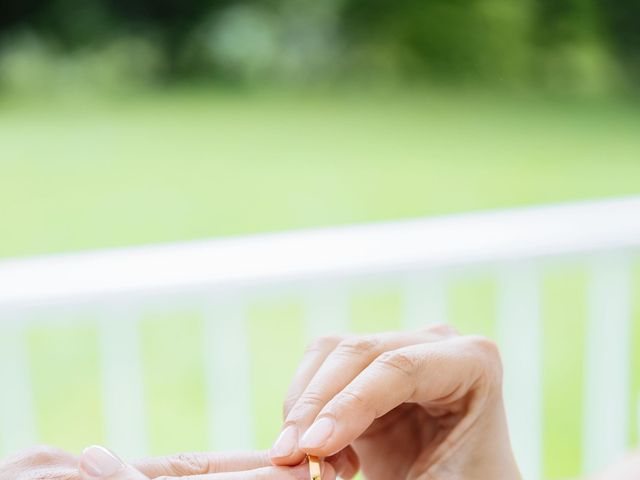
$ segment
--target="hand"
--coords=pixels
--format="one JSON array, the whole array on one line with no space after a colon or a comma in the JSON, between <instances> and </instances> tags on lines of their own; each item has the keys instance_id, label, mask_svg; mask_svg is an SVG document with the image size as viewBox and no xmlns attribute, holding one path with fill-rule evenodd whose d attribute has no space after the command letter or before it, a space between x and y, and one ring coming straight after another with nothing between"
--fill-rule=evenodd
<instances>
[{"instance_id":1,"label":"hand","mask_svg":"<svg viewBox=\"0 0 640 480\"><path fill-rule=\"evenodd\" d=\"M502 368L496 345L485 338L460 336L449 326L433 326L417 332L404 332L346 338L330 337L321 339L309 347L292 382L284 410L285 421L282 432L269 454L275 465L293 465L300 462L305 452L325 458L340 452L357 466L359 460L367 480L410 479L499 479L504 480L519 479L520 475L511 450L502 398Z\"/></svg>"},{"instance_id":2,"label":"hand","mask_svg":"<svg viewBox=\"0 0 640 480\"><path fill-rule=\"evenodd\" d=\"M124 464L107 450L100 447L91 447L80 457L49 446L37 446L24 451L0 463L0 480L76 480L102 478L92 476L96 471L92 466L103 457L107 461L111 458L116 458L114 465L121 467L113 480L171 478L182 477L192 480L234 480L238 479L287 480L308 479L308 465L302 465L297 468L278 468L272 466L265 452L235 453L191 453L149 458L134 462L132 467L124 468ZM331 480L335 480L336 473L331 465L325 464L324 475Z\"/></svg>"},{"instance_id":3,"label":"hand","mask_svg":"<svg viewBox=\"0 0 640 480\"><path fill-rule=\"evenodd\" d=\"M78 480L78 457L57 449L45 446L38 446L24 451L11 457L0 463L0 480L41 480L45 479L50 480Z\"/></svg>"},{"instance_id":4,"label":"hand","mask_svg":"<svg viewBox=\"0 0 640 480\"><path fill-rule=\"evenodd\" d=\"M93 446L86 449L80 458L79 471L81 480L142 480L159 479L166 480L182 478L184 480L308 480L309 474L308 465L302 464L292 467L275 467L271 465L265 453L214 455L205 453L181 455L151 459L132 465L127 465L112 452L101 446ZM336 480L335 470L327 462L323 468L323 479Z\"/></svg>"}]
</instances>

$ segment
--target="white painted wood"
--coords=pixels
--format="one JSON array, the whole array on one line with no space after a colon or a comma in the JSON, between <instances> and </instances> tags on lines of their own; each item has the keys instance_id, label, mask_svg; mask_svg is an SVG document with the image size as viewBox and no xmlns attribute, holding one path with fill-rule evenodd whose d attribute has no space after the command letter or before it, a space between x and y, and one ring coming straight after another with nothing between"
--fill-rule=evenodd
<instances>
[{"instance_id":1,"label":"white painted wood","mask_svg":"<svg viewBox=\"0 0 640 480\"><path fill-rule=\"evenodd\" d=\"M540 298L540 278L534 265L526 262L509 266L502 270L499 277L498 312L498 336L503 359L505 400L513 448L524 478L535 480L542 478L543 412L542 377L542 324Z\"/></svg>"},{"instance_id":2,"label":"white painted wood","mask_svg":"<svg viewBox=\"0 0 640 480\"><path fill-rule=\"evenodd\" d=\"M134 248L0 262L0 305L57 302L114 294L133 294L149 291L174 291L193 290L194 286L228 288L287 281L379 273L405 269L426 270L440 266L463 265L621 248L640 245L640 196L612 200L449 216L436 218L225 239L171 245Z\"/></svg>"},{"instance_id":3,"label":"white painted wood","mask_svg":"<svg viewBox=\"0 0 640 480\"><path fill-rule=\"evenodd\" d=\"M636 403L636 441L636 448L640 443L640 395Z\"/></svg>"},{"instance_id":4,"label":"white painted wood","mask_svg":"<svg viewBox=\"0 0 640 480\"><path fill-rule=\"evenodd\" d=\"M404 307L404 324L407 329L418 329L430 324L439 323L446 323L448 319L448 311L447 285L443 276L436 274L427 274L423 275L414 275L409 278L405 284L403 291Z\"/></svg>"},{"instance_id":5,"label":"white painted wood","mask_svg":"<svg viewBox=\"0 0 640 480\"><path fill-rule=\"evenodd\" d=\"M37 442L37 430L28 350L27 335L28 323L18 323L17 318L8 318L10 314L0 312L0 316L6 321L0 328L0 383L2 387L0 391L0 456L25 448Z\"/></svg>"},{"instance_id":6,"label":"white painted wood","mask_svg":"<svg viewBox=\"0 0 640 480\"><path fill-rule=\"evenodd\" d=\"M210 445L212 450L248 450L254 448L255 440L251 388L250 352L248 342L246 304L226 302L208 305L205 311L205 367Z\"/></svg>"},{"instance_id":7,"label":"white painted wood","mask_svg":"<svg viewBox=\"0 0 640 480\"><path fill-rule=\"evenodd\" d=\"M595 257L590 266L590 284L588 294L588 321L584 423L583 456L585 473L593 473L615 460L627 450L629 427L631 317L631 270L629 258L621 252Z\"/></svg>"},{"instance_id":8,"label":"white painted wood","mask_svg":"<svg viewBox=\"0 0 640 480\"><path fill-rule=\"evenodd\" d=\"M501 273L499 328L507 369L505 373L506 391L517 454L526 473L539 471L542 457L539 450L541 390L540 356L541 329L536 273L526 261L566 255L581 257L595 253L640 247L640 196L630 198L366 225L66 255L0 262L0 307L48 308L53 304L68 303L70 308L101 309L113 300L153 294L151 302L157 302L160 294L228 290L239 288L278 289L284 285L303 292L312 284L326 284L308 300L307 333L309 337L348 330L348 294L332 282L343 283L345 277L401 278L407 274L460 266L467 272L475 263L490 266L514 262L520 264ZM623 255L604 256L594 262L590 301L585 418L585 469L590 471L621 450L628 426L628 369L629 273ZM254 441L250 384L250 364L244 311L240 300L207 310L206 361L211 438L213 448L251 448ZM107 312L100 324L105 408L108 442L125 455L143 455L147 449L146 424L137 321L125 307L118 312ZM18 328L0 340L0 377L12 390L0 397L0 413L2 446L34 442L36 433L23 332ZM425 289L433 295L424 297L421 283L407 286L406 324L414 327L432 319L446 317L446 286L435 278L433 286ZM10 316L0 316L0 325L7 325L14 319ZM10 427L11 434L4 433L4 425L23 425L18 429Z\"/></svg>"},{"instance_id":9,"label":"white painted wood","mask_svg":"<svg viewBox=\"0 0 640 480\"><path fill-rule=\"evenodd\" d=\"M102 391L104 418L104 426L107 444L126 459L139 458L149 454L148 428L144 389L144 378L141 351L140 325L138 312L124 305L101 313L99 321L99 338L101 357Z\"/></svg>"},{"instance_id":10,"label":"white painted wood","mask_svg":"<svg viewBox=\"0 0 640 480\"><path fill-rule=\"evenodd\" d=\"M307 342L319 337L329 335L339 335L349 332L350 308L350 299L348 287L343 285L325 285L323 284L311 291L305 293L304 297L305 303L305 329Z\"/></svg>"}]
</instances>

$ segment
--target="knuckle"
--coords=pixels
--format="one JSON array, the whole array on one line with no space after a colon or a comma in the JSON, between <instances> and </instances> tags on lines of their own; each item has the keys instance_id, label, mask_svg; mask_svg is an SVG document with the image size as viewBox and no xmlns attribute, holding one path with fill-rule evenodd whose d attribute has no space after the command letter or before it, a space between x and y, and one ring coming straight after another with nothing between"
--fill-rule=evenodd
<instances>
[{"instance_id":1,"label":"knuckle","mask_svg":"<svg viewBox=\"0 0 640 480\"><path fill-rule=\"evenodd\" d=\"M376 353L380 347L380 341L377 337L369 336L367 337L355 337L346 339L341 341L336 348L336 352L342 355L349 356L370 356Z\"/></svg>"},{"instance_id":2,"label":"knuckle","mask_svg":"<svg viewBox=\"0 0 640 480\"><path fill-rule=\"evenodd\" d=\"M287 417L287 421L296 422L307 416L308 412L318 410L327 402L321 393L313 391L305 391L297 400L291 408Z\"/></svg>"},{"instance_id":3,"label":"knuckle","mask_svg":"<svg viewBox=\"0 0 640 480\"><path fill-rule=\"evenodd\" d=\"M426 333L433 334L441 336L453 336L458 335L458 331L452 325L445 323L438 323L436 324L427 326L422 330Z\"/></svg>"},{"instance_id":4,"label":"knuckle","mask_svg":"<svg viewBox=\"0 0 640 480\"><path fill-rule=\"evenodd\" d=\"M414 373L416 365L416 361L413 356L401 351L389 351L380 355L376 361L379 365L385 368L394 370L406 376L410 376Z\"/></svg>"},{"instance_id":5,"label":"knuckle","mask_svg":"<svg viewBox=\"0 0 640 480\"><path fill-rule=\"evenodd\" d=\"M322 352L333 350L340 342L342 338L338 336L321 336L311 341L307 347L305 353Z\"/></svg>"},{"instance_id":6,"label":"knuckle","mask_svg":"<svg viewBox=\"0 0 640 480\"><path fill-rule=\"evenodd\" d=\"M297 395L293 396L289 396L284 400L283 405L282 414L283 412L283 418L287 418L288 414L292 411L297 402L299 397Z\"/></svg>"},{"instance_id":7,"label":"knuckle","mask_svg":"<svg viewBox=\"0 0 640 480\"><path fill-rule=\"evenodd\" d=\"M201 475L215 471L210 459L203 455L195 453L183 453L167 457L167 461L169 465L169 470L177 476L181 477L191 475Z\"/></svg>"},{"instance_id":8,"label":"knuckle","mask_svg":"<svg viewBox=\"0 0 640 480\"><path fill-rule=\"evenodd\" d=\"M499 361L500 357L499 349L496 343L492 340L486 337L480 336L472 336L468 338L472 343L477 351L481 354L488 360L495 361Z\"/></svg>"},{"instance_id":9,"label":"knuckle","mask_svg":"<svg viewBox=\"0 0 640 480\"><path fill-rule=\"evenodd\" d=\"M74 480L78 477L73 473L69 471L64 472L52 470L37 471L33 477L27 477L31 480Z\"/></svg>"},{"instance_id":10,"label":"knuckle","mask_svg":"<svg viewBox=\"0 0 640 480\"><path fill-rule=\"evenodd\" d=\"M481 336L472 336L468 338L475 352L481 360L481 364L484 370L486 378L496 385L500 385L502 380L502 370L503 372L502 362L498 345L491 339Z\"/></svg>"},{"instance_id":11,"label":"knuckle","mask_svg":"<svg viewBox=\"0 0 640 480\"><path fill-rule=\"evenodd\" d=\"M369 403L364 395L362 395L358 390L349 389L344 391L335 399L335 406L339 409L345 409L359 411L366 411L369 405Z\"/></svg>"},{"instance_id":12,"label":"knuckle","mask_svg":"<svg viewBox=\"0 0 640 480\"><path fill-rule=\"evenodd\" d=\"M62 458L66 457L66 453L56 448L45 445L38 445L25 450L22 455L21 455L25 462L36 465L45 465L59 462Z\"/></svg>"}]
</instances>

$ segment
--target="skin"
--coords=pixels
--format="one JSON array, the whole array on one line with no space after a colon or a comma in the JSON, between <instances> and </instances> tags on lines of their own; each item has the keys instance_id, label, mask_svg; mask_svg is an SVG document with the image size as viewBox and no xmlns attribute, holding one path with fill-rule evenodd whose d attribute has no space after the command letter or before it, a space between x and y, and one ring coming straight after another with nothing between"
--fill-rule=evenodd
<instances>
[{"instance_id":1,"label":"skin","mask_svg":"<svg viewBox=\"0 0 640 480\"><path fill-rule=\"evenodd\" d=\"M435 326L415 332L398 332L347 338L331 337L319 340L308 349L291 385L288 399L285 403L283 432L270 452L275 465L296 465L307 453L324 457L346 450L360 465L367 480L405 479L410 480L438 480L499 478L504 480L521 479L511 448L502 397L502 366L495 343L480 337L462 337L449 326Z\"/></svg>"},{"instance_id":2,"label":"skin","mask_svg":"<svg viewBox=\"0 0 640 480\"><path fill-rule=\"evenodd\" d=\"M102 447L89 447L81 457L51 447L39 446L24 451L0 463L0 480L136 480L152 478L180 478L193 480L211 478L226 480L231 479L280 479L301 478L308 479L306 464L300 469L271 475L275 471L263 468L269 464L265 453L215 454L189 453L148 459L134 463L135 467L126 465L113 454ZM600 475L589 480L636 480L640 478L640 452L635 452ZM87 468L83 466L87 461L87 452L95 448L108 452L118 461L115 473L99 476L95 476L87 472ZM324 475L328 474L325 466ZM224 476L225 471L230 473Z\"/></svg>"},{"instance_id":3,"label":"skin","mask_svg":"<svg viewBox=\"0 0 640 480\"><path fill-rule=\"evenodd\" d=\"M499 478L503 480L521 479L511 451L502 397L502 367L496 346L486 338L461 336L448 326L436 326L411 333L403 332L355 337L330 337L319 340L309 347L292 382L284 408L283 432L270 452L237 453L233 454L193 453L146 459L127 465L106 448L93 446L78 457L50 447L35 447L0 463L0 480L143 480L180 478L194 480L304 480L309 479L308 466L303 462L306 452L323 458L323 480L350 479L361 469L367 480L438 480ZM593 480L640 480L640 454L630 456Z\"/></svg>"},{"instance_id":4,"label":"skin","mask_svg":"<svg viewBox=\"0 0 640 480\"><path fill-rule=\"evenodd\" d=\"M343 469L342 478L352 478L360 467L367 480L405 479L410 480L497 479L506 480L521 478L512 453L502 397L502 366L497 348L493 342L481 337L459 335L451 326L439 325L411 333L400 332L356 337L327 337L314 342L308 349L292 381L284 408L283 431L269 453L275 465L292 465L308 453L322 457L344 453L352 468ZM640 452L635 452L591 480L640 480ZM329 419L330 428L317 428L313 433L312 426L323 419Z\"/></svg>"},{"instance_id":5,"label":"skin","mask_svg":"<svg viewBox=\"0 0 640 480\"><path fill-rule=\"evenodd\" d=\"M127 465L106 448L95 446L87 448L82 455L78 456L47 446L39 446L17 454L0 464L0 480L139 480L180 478L186 480L309 480L308 465L303 464L292 467L277 467L270 464L267 452L227 453L190 453L144 459ZM323 479L336 480L336 472L330 462L325 462L323 466ZM101 462L108 465L104 469L97 468Z\"/></svg>"},{"instance_id":6,"label":"skin","mask_svg":"<svg viewBox=\"0 0 640 480\"><path fill-rule=\"evenodd\" d=\"M78 480L78 466L79 457L73 455L58 449L46 446L37 446L23 451L0 462L0 480Z\"/></svg>"}]
</instances>

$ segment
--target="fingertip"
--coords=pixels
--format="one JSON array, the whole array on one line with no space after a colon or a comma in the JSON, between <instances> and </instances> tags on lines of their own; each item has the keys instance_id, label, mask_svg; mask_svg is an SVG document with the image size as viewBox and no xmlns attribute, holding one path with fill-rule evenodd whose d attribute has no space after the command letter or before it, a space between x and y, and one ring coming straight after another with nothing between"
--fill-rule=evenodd
<instances>
[{"instance_id":1,"label":"fingertip","mask_svg":"<svg viewBox=\"0 0 640 480\"><path fill-rule=\"evenodd\" d=\"M323 480L336 480L337 478L336 470L334 468L329 462L323 461L321 464L321 471Z\"/></svg>"},{"instance_id":2,"label":"fingertip","mask_svg":"<svg viewBox=\"0 0 640 480\"><path fill-rule=\"evenodd\" d=\"M315 422L310 426L302 436L299 442L299 448L307 453L316 454L310 450L318 450L323 449L332 438L336 429L336 422L334 418L330 416L318 417Z\"/></svg>"},{"instance_id":3,"label":"fingertip","mask_svg":"<svg viewBox=\"0 0 640 480\"><path fill-rule=\"evenodd\" d=\"M349 445L350 441L342 442L342 438L338 438L332 430L322 441L310 441L308 437L301 439L299 449L305 454L315 456L321 458L327 458L337 454Z\"/></svg>"},{"instance_id":4,"label":"fingertip","mask_svg":"<svg viewBox=\"0 0 640 480\"><path fill-rule=\"evenodd\" d=\"M352 467L354 471L353 476L355 476L360 469L360 465L361 466L359 457L355 450L351 447L350 446L347 450L347 455L349 459L349 462Z\"/></svg>"},{"instance_id":5,"label":"fingertip","mask_svg":"<svg viewBox=\"0 0 640 480\"><path fill-rule=\"evenodd\" d=\"M349 446L326 460L332 465L332 466L341 479L349 480L357 474L360 468L360 462L356 452Z\"/></svg>"},{"instance_id":6,"label":"fingertip","mask_svg":"<svg viewBox=\"0 0 640 480\"><path fill-rule=\"evenodd\" d=\"M79 464L79 468L82 478L88 480L92 480L106 478L113 475L119 471L125 469L125 464L112 452L106 448L98 445L93 445L84 449L80 457Z\"/></svg>"},{"instance_id":7,"label":"fingertip","mask_svg":"<svg viewBox=\"0 0 640 480\"><path fill-rule=\"evenodd\" d=\"M272 464L276 466L296 466L302 463L305 459L306 455L299 447L299 430L296 424L290 424L284 428L270 450L269 451L269 456Z\"/></svg>"},{"instance_id":8,"label":"fingertip","mask_svg":"<svg viewBox=\"0 0 640 480\"><path fill-rule=\"evenodd\" d=\"M307 455L314 456L325 459L328 462L332 463L335 468L345 463L351 464L354 468L359 469L360 467L360 462L357 455L350 445L352 440L348 441L340 439L335 441L332 440L325 445L319 448L301 449ZM340 469L336 468L338 475L342 476Z\"/></svg>"},{"instance_id":9,"label":"fingertip","mask_svg":"<svg viewBox=\"0 0 640 480\"><path fill-rule=\"evenodd\" d=\"M150 480L136 469L126 464L114 453L105 447L95 445L87 448L83 451L79 461L79 469L82 480Z\"/></svg>"},{"instance_id":10,"label":"fingertip","mask_svg":"<svg viewBox=\"0 0 640 480\"><path fill-rule=\"evenodd\" d=\"M275 456L270 454L270 459L271 463L275 466L294 466L298 465L303 462L306 456L303 452L297 452L288 456Z\"/></svg>"},{"instance_id":11,"label":"fingertip","mask_svg":"<svg viewBox=\"0 0 640 480\"><path fill-rule=\"evenodd\" d=\"M324 458L336 454L339 450L330 453L327 451L327 447L331 442L331 438L323 439L321 442L311 441L305 436L303 435L299 444L300 451L307 455L311 455Z\"/></svg>"},{"instance_id":12,"label":"fingertip","mask_svg":"<svg viewBox=\"0 0 640 480\"><path fill-rule=\"evenodd\" d=\"M273 465L284 466L290 466L297 465L304 460L304 454L298 450L298 442L299 432L296 425L287 425L282 431L274 443L269 452L269 456Z\"/></svg>"}]
</instances>

